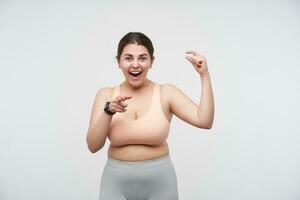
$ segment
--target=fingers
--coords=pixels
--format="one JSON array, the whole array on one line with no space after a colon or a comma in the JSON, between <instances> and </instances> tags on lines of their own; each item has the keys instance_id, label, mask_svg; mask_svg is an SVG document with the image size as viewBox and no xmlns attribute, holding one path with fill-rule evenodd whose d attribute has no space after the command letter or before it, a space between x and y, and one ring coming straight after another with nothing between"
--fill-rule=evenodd
<instances>
[{"instance_id":1,"label":"fingers","mask_svg":"<svg viewBox=\"0 0 300 200\"><path fill-rule=\"evenodd\" d=\"M132 98L132 96L123 96L122 99L124 101L128 99Z\"/></svg>"},{"instance_id":2,"label":"fingers","mask_svg":"<svg viewBox=\"0 0 300 200\"><path fill-rule=\"evenodd\" d=\"M125 107L127 104L123 102L122 97L119 96L115 98L112 102L113 103L120 106Z\"/></svg>"},{"instance_id":3,"label":"fingers","mask_svg":"<svg viewBox=\"0 0 300 200\"><path fill-rule=\"evenodd\" d=\"M121 96L120 98L122 99L119 101L121 105L126 106L127 106L127 102L126 104L124 101L133 97L130 96Z\"/></svg>"},{"instance_id":4,"label":"fingers","mask_svg":"<svg viewBox=\"0 0 300 200\"><path fill-rule=\"evenodd\" d=\"M117 96L113 101L112 99L111 105L113 110L115 110L117 112L124 112L126 111L127 103L123 102L126 100L132 98L132 96Z\"/></svg>"},{"instance_id":5,"label":"fingers","mask_svg":"<svg viewBox=\"0 0 300 200\"><path fill-rule=\"evenodd\" d=\"M110 106L110 109L114 112L125 112L126 110L125 108L126 106L121 105L117 99L117 98L111 102L109 106Z\"/></svg>"},{"instance_id":6,"label":"fingers","mask_svg":"<svg viewBox=\"0 0 300 200\"><path fill-rule=\"evenodd\" d=\"M207 66L207 62L205 56L200 54L193 50L189 50L184 53L188 54L185 56L186 59L190 61L190 62L194 67L197 72L201 74L207 73L208 69Z\"/></svg>"},{"instance_id":7,"label":"fingers","mask_svg":"<svg viewBox=\"0 0 300 200\"><path fill-rule=\"evenodd\" d=\"M193 50L189 50L185 52L188 54L191 54L195 56L196 56L200 55L195 51Z\"/></svg>"},{"instance_id":8,"label":"fingers","mask_svg":"<svg viewBox=\"0 0 300 200\"><path fill-rule=\"evenodd\" d=\"M114 99L119 102L121 101L124 101L128 99L132 98L132 96L118 96Z\"/></svg>"},{"instance_id":9,"label":"fingers","mask_svg":"<svg viewBox=\"0 0 300 200\"><path fill-rule=\"evenodd\" d=\"M126 105L124 108L122 105L115 104L114 107L117 112L125 112L126 111L126 107L125 109Z\"/></svg>"},{"instance_id":10,"label":"fingers","mask_svg":"<svg viewBox=\"0 0 300 200\"><path fill-rule=\"evenodd\" d=\"M186 58L187 59L193 64L200 65L202 65L205 61L205 57L202 55L201 55L195 51L194 50L190 50L185 52L187 53Z\"/></svg>"},{"instance_id":11,"label":"fingers","mask_svg":"<svg viewBox=\"0 0 300 200\"><path fill-rule=\"evenodd\" d=\"M193 64L193 61L190 57L186 56L185 58L192 64Z\"/></svg>"},{"instance_id":12,"label":"fingers","mask_svg":"<svg viewBox=\"0 0 300 200\"><path fill-rule=\"evenodd\" d=\"M185 58L191 62L193 64L194 64L198 62L196 58L193 54L189 54L188 56L187 54Z\"/></svg>"}]
</instances>

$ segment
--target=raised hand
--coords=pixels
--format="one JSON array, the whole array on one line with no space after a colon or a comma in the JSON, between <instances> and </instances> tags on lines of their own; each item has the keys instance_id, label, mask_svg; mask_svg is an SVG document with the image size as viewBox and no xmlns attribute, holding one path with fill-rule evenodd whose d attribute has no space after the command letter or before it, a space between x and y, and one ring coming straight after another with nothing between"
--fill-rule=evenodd
<instances>
[{"instance_id":1,"label":"raised hand","mask_svg":"<svg viewBox=\"0 0 300 200\"><path fill-rule=\"evenodd\" d=\"M195 69L200 75L203 75L209 72L208 71L207 63L206 59L204 55L200 55L200 54L193 50L188 50L190 51L186 51L186 55L187 54L185 58L190 61L193 65Z\"/></svg>"},{"instance_id":2,"label":"raised hand","mask_svg":"<svg viewBox=\"0 0 300 200\"><path fill-rule=\"evenodd\" d=\"M126 111L127 103L123 102L126 100L132 98L132 96L117 96L109 105L109 110L113 112L124 112Z\"/></svg>"}]
</instances>

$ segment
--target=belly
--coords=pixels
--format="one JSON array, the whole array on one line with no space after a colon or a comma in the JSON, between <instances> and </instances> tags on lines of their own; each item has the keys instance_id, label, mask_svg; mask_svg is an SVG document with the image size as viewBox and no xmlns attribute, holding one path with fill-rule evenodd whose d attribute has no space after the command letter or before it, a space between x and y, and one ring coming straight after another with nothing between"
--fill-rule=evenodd
<instances>
[{"instance_id":1,"label":"belly","mask_svg":"<svg viewBox=\"0 0 300 200\"><path fill-rule=\"evenodd\" d=\"M159 146L155 146L140 144L133 144L122 146L114 146L110 145L108 151L108 156L114 159L126 161L139 161L152 159L160 157L168 153L169 153L168 143L165 143Z\"/></svg>"}]
</instances>

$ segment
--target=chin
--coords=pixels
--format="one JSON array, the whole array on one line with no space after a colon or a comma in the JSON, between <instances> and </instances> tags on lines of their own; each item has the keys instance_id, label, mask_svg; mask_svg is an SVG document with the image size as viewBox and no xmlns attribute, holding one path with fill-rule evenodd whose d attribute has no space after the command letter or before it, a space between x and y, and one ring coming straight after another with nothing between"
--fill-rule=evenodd
<instances>
[{"instance_id":1,"label":"chin","mask_svg":"<svg viewBox=\"0 0 300 200\"><path fill-rule=\"evenodd\" d=\"M129 80L129 83L133 86L140 86L144 84L146 80L147 79L142 79L138 80Z\"/></svg>"},{"instance_id":2,"label":"chin","mask_svg":"<svg viewBox=\"0 0 300 200\"><path fill-rule=\"evenodd\" d=\"M130 81L130 84L134 86L138 86L143 84L144 82L144 80L141 80L137 81Z\"/></svg>"}]
</instances>

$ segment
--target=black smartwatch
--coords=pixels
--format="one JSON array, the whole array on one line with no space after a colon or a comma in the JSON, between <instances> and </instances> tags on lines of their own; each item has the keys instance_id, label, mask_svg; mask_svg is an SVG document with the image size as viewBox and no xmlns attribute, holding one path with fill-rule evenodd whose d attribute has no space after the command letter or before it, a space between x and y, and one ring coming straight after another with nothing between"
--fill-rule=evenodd
<instances>
[{"instance_id":1,"label":"black smartwatch","mask_svg":"<svg viewBox=\"0 0 300 200\"><path fill-rule=\"evenodd\" d=\"M109 110L109 106L110 102L108 102L110 101L106 102L104 110L107 114L112 115L113 115L117 112L113 112Z\"/></svg>"}]
</instances>

